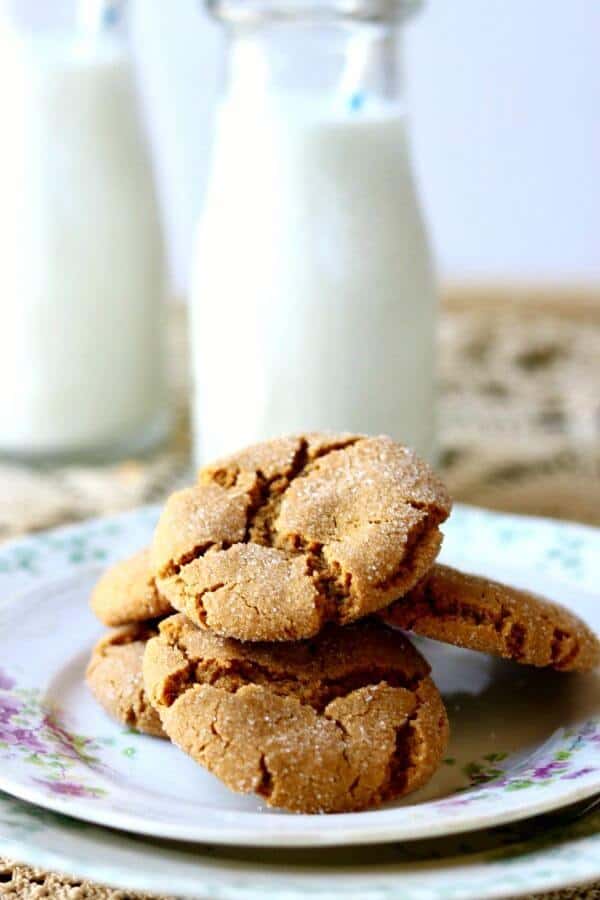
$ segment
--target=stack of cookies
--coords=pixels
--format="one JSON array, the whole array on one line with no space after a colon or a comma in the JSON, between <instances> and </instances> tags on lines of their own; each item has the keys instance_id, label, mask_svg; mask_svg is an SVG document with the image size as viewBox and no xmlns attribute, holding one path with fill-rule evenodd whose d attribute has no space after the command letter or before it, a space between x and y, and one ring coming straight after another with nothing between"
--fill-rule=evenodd
<instances>
[{"instance_id":1,"label":"stack of cookies","mask_svg":"<svg viewBox=\"0 0 600 900\"><path fill-rule=\"evenodd\" d=\"M450 500L442 481L413 452L385 437L310 434L263 443L201 470L197 484L168 498L149 549L107 571L91 597L94 613L113 630L95 647L86 675L93 693L110 714L143 732L166 736L235 791L258 793L269 805L301 812L341 812L374 807L414 790L429 781L443 757L448 737L448 722L442 699L430 676L428 665L403 632L407 631L536 666L585 671L600 662L600 643L587 626L567 611L540 598L435 563L442 541L440 526L450 513Z\"/></svg>"}]
</instances>

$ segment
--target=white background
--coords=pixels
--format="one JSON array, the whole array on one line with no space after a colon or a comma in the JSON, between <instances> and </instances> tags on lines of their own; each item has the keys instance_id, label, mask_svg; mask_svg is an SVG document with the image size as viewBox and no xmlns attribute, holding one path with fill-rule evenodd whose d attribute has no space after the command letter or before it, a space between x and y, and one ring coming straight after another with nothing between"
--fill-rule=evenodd
<instances>
[{"instance_id":1,"label":"white background","mask_svg":"<svg viewBox=\"0 0 600 900\"><path fill-rule=\"evenodd\" d=\"M600 282L600 0L430 0L425 12L407 31L407 66L413 123L415 161L441 274L450 279L503 279ZM207 19L198 0L135 0L134 32L135 46L162 196L176 290L185 290L194 222L202 195L220 45L216 28Z\"/></svg>"}]
</instances>

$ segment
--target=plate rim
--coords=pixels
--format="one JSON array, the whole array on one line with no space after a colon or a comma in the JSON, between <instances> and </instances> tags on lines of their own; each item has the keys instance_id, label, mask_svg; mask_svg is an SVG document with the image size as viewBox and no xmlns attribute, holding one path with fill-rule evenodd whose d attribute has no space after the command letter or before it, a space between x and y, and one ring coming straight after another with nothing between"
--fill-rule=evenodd
<instances>
[{"instance_id":1,"label":"plate rim","mask_svg":"<svg viewBox=\"0 0 600 900\"><path fill-rule=\"evenodd\" d=\"M371 873L365 865L353 873L348 867L342 873L333 867L323 870L328 882L323 889L306 889L316 873L307 874L294 870L274 872L259 861L232 864L203 855L201 846L188 845L188 850L194 850L194 871L146 873L143 865L122 867L121 862L107 862L101 857L78 847L77 863L69 853L71 828L52 813L47 813L51 826L65 832L60 852L44 844L43 835L28 844L0 832L0 852L25 864L95 881L122 890L163 892L197 900L279 900L284 889L287 900L304 900L308 894L322 900L337 900L341 891L348 900L369 898L364 879L376 880L371 896L379 900L500 900L528 894L589 885L600 878L600 830L588 835L572 835L564 842L562 855L556 858L553 845L540 850L535 849L535 837L519 840L520 854L507 859L487 859L484 853L466 851L464 855L435 860L435 869L415 862L412 876L420 865L420 887L407 886L400 870ZM131 848L143 861L149 853L156 855L162 849L172 852L173 848L156 841L147 846L143 838L96 826L83 826L90 829L92 844L99 839L93 832L99 833L103 850L108 854L112 846L123 839L138 845ZM515 889L514 878L482 891L469 870L477 865L496 868L512 875L525 873L526 880ZM474 882L471 890L449 888L447 893L440 890L426 894L428 879L445 872L456 873L458 868ZM25 814L34 818L33 809L27 804L2 796L0 803L17 804ZM589 850L587 857L572 864L573 854L582 848ZM260 886L253 886L251 879L260 869ZM179 861L170 856L169 867L177 866ZM539 862L539 871L527 871L534 863ZM568 855L569 864L559 864ZM175 848L175 856L183 854ZM275 877L275 885L267 884Z\"/></svg>"},{"instance_id":2,"label":"plate rim","mask_svg":"<svg viewBox=\"0 0 600 900\"><path fill-rule=\"evenodd\" d=\"M161 833L144 826L140 816L130 817L125 813L98 810L95 815L87 812L85 799L63 800L58 796L44 794L35 788L18 790L6 788L7 780L0 771L0 791L23 802L89 825L117 830L135 836L184 843L191 841L200 844L256 849L312 849L373 845L402 841L406 843L475 832L518 822L550 812L557 812L600 793L600 775L589 785L580 785L561 803L543 799L520 810L479 815L476 821L464 822L458 815L454 821L438 824L428 821L417 827L412 835L398 837L398 826L391 823L372 828L368 833L362 830L359 822L354 826L346 825L347 831L334 832L337 815L328 815L327 819L332 822L330 832L319 834L317 823L324 817L318 815L306 818L314 819L316 831L280 833L274 843L274 828L253 835L252 826L263 816L259 813L236 810L221 812L224 816L242 820L242 824L231 826L225 822L208 824L192 831L188 837L182 837L182 824L161 824ZM371 810L374 816L380 815L382 810ZM405 806L402 810L410 810L412 806ZM274 817L273 822L281 821Z\"/></svg>"}]
</instances>

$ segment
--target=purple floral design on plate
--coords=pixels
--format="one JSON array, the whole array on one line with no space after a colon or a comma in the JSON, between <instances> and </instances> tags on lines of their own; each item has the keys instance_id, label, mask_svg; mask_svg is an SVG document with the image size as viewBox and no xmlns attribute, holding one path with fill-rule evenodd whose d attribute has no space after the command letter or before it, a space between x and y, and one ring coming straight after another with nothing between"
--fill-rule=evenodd
<instances>
[{"instance_id":1,"label":"purple floral design on plate","mask_svg":"<svg viewBox=\"0 0 600 900\"><path fill-rule=\"evenodd\" d=\"M564 775L562 780L574 780L597 771L599 770L595 767L587 766L570 773Z\"/></svg>"},{"instance_id":2,"label":"purple floral design on plate","mask_svg":"<svg viewBox=\"0 0 600 900\"><path fill-rule=\"evenodd\" d=\"M70 796L79 798L88 797L96 797L101 796L105 793L101 789L91 788L76 782L62 781L56 781L34 778L33 781L45 787L52 793L64 796Z\"/></svg>"},{"instance_id":3,"label":"purple floral design on plate","mask_svg":"<svg viewBox=\"0 0 600 900\"><path fill-rule=\"evenodd\" d=\"M0 725L9 725L13 717L21 711L22 704L16 700L0 695Z\"/></svg>"},{"instance_id":4,"label":"purple floral design on plate","mask_svg":"<svg viewBox=\"0 0 600 900\"><path fill-rule=\"evenodd\" d=\"M99 797L106 793L104 789L73 780L73 770L83 765L100 773L104 768L97 755L99 744L92 739L73 733L66 728L56 710L49 709L41 700L39 691L18 688L14 679L0 669L0 759L19 759L44 773L45 778L33 777L32 781L47 788L53 794L75 797Z\"/></svg>"},{"instance_id":5,"label":"purple floral design on plate","mask_svg":"<svg viewBox=\"0 0 600 900\"><path fill-rule=\"evenodd\" d=\"M10 746L15 746L26 750L34 754L46 752L46 746L39 739L33 730L26 728L12 728L5 726L0 726L0 742Z\"/></svg>"},{"instance_id":6,"label":"purple floral design on plate","mask_svg":"<svg viewBox=\"0 0 600 900\"><path fill-rule=\"evenodd\" d=\"M579 765L578 755L579 751L600 745L600 721L588 721L577 730L565 729L557 741L553 741L547 750L547 757L516 766L509 773L502 764L507 758L507 754L499 753L489 754L480 761L473 761L463 768L469 782L457 794L440 800L438 805L444 808L453 807L462 807L490 798L489 789L503 793L543 787L554 784L559 781L573 781L600 771L600 757L598 765ZM484 785L488 790L478 791Z\"/></svg>"}]
</instances>

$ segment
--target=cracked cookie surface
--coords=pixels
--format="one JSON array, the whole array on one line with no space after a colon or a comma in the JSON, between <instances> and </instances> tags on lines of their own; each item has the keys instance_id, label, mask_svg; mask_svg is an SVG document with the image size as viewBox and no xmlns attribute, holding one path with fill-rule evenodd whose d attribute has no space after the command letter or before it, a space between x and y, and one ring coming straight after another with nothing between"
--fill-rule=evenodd
<instances>
[{"instance_id":1,"label":"cracked cookie surface","mask_svg":"<svg viewBox=\"0 0 600 900\"><path fill-rule=\"evenodd\" d=\"M159 715L149 702L144 689L142 669L143 656L147 641L157 635L157 628L149 625L135 624L111 631L100 640L94 648L86 672L86 681L95 698L110 716L130 727L153 736L165 737Z\"/></svg>"},{"instance_id":2,"label":"cracked cookie surface","mask_svg":"<svg viewBox=\"0 0 600 900\"><path fill-rule=\"evenodd\" d=\"M170 614L173 610L167 599L158 591L150 567L150 554L147 548L107 569L98 582L93 591L90 600L92 611L101 622L111 628L131 623L147 621Z\"/></svg>"},{"instance_id":3,"label":"cracked cookie surface","mask_svg":"<svg viewBox=\"0 0 600 900\"><path fill-rule=\"evenodd\" d=\"M401 601L382 612L380 617L389 624L447 643L500 656L524 664L564 671L590 671L600 663L600 643L597 637L583 621L566 609L539 596L478 576L467 574L437 563L422 582Z\"/></svg>"},{"instance_id":4,"label":"cracked cookie surface","mask_svg":"<svg viewBox=\"0 0 600 900\"><path fill-rule=\"evenodd\" d=\"M171 496L158 523L152 549L152 570L161 593L197 625L245 641L290 641L314 636L328 621L347 624L386 606L412 588L432 566L443 539L438 526L448 517L451 502L441 481L413 452L384 437L313 434L279 439L252 447L200 471L198 484Z\"/></svg>"},{"instance_id":5,"label":"cracked cookie surface","mask_svg":"<svg viewBox=\"0 0 600 900\"><path fill-rule=\"evenodd\" d=\"M163 726L172 741L236 792L257 792L270 805L298 812L340 812L374 807L414 790L429 780L441 761L448 739L448 719L439 694L429 675L429 666L404 636L372 620L342 628L329 624L315 639L292 643L243 643L198 629L180 614L162 621L159 636L148 642L144 658L144 680L148 696L160 714Z\"/></svg>"}]
</instances>

